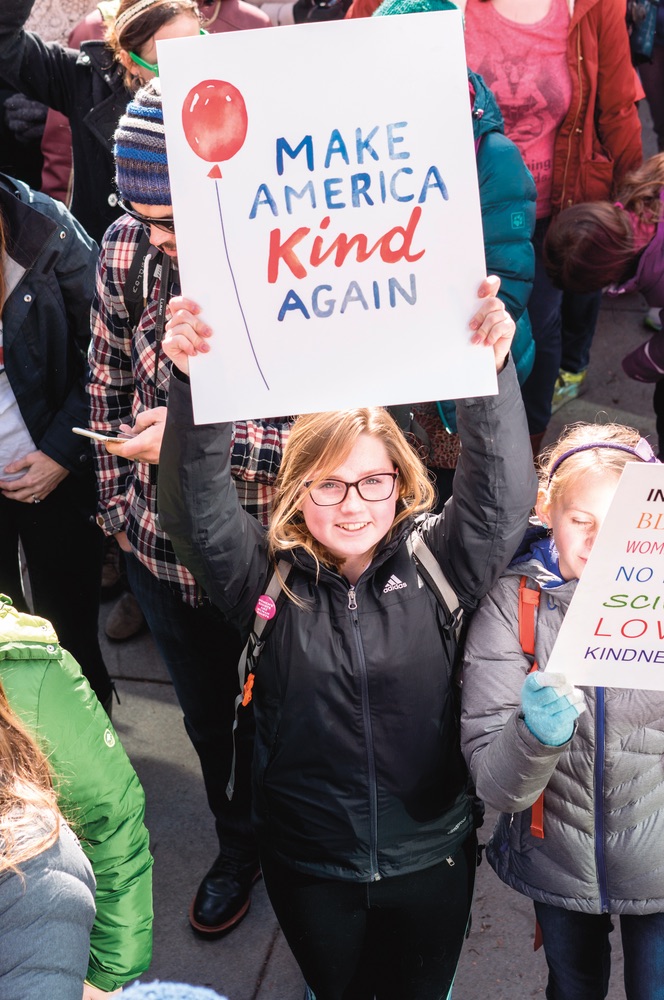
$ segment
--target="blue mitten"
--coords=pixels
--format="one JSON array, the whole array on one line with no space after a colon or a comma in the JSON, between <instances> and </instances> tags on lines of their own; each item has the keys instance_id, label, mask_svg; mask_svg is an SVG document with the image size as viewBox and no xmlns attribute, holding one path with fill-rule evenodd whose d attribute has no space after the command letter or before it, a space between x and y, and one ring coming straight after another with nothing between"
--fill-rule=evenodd
<instances>
[{"instance_id":1,"label":"blue mitten","mask_svg":"<svg viewBox=\"0 0 664 1000\"><path fill-rule=\"evenodd\" d=\"M542 743L549 746L560 746L569 740L573 733L576 719L586 707L583 693L568 682L562 673L533 672L527 676L522 689L521 700L525 724L531 733Z\"/></svg>"}]
</instances>

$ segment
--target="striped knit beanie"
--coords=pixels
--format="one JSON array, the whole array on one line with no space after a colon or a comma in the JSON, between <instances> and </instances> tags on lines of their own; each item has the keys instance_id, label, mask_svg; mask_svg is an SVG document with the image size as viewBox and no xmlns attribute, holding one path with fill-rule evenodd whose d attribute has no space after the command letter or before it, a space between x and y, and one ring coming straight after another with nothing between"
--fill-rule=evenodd
<instances>
[{"instance_id":1,"label":"striped knit beanie","mask_svg":"<svg viewBox=\"0 0 664 1000\"><path fill-rule=\"evenodd\" d=\"M226 1000L212 990L207 988L177 983L156 981L149 984L136 983L126 988L122 994L123 999L132 1000Z\"/></svg>"},{"instance_id":2,"label":"striped knit beanie","mask_svg":"<svg viewBox=\"0 0 664 1000\"><path fill-rule=\"evenodd\" d=\"M114 153L116 165L116 187L123 200L145 205L170 206L172 202L168 170L160 84L158 79L154 79L139 91L128 105L115 133Z\"/></svg>"}]
</instances>

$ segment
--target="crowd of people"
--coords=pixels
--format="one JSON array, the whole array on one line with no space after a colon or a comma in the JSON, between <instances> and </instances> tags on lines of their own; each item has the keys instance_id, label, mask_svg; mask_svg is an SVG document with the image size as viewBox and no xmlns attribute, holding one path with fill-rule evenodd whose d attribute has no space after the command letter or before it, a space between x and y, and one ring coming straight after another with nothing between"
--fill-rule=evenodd
<instances>
[{"instance_id":1,"label":"crowd of people","mask_svg":"<svg viewBox=\"0 0 664 1000\"><path fill-rule=\"evenodd\" d=\"M625 464L659 460L638 431L618 424L579 424L542 452L551 412L583 391L601 298L640 290L651 309L664 309L664 151L644 163L637 103L644 95L632 60L624 0L469 0L463 3L468 79L487 267L467 335L496 365L497 395L202 425L193 423L189 363L208 354L216 332L180 284L156 42L214 32L271 27L267 14L244 0L103 0L73 28L67 46L25 28L35 0L0 4L0 668L0 995L8 1000L207 999L212 991L175 983L133 983L150 968L152 942L152 869L143 790L111 722L114 687L101 652L98 621L104 557L119 552L125 584L168 669L202 776L219 849L191 900L190 927L205 941L234 932L250 908L252 886L262 875L274 913L304 977L308 1000L447 1000L470 921L483 801L501 813L486 853L499 878L532 901L548 969L547 1000L602 1000L609 990L611 920L620 919L627 1000L660 1000L664 981L664 892L658 859L664 803L660 778L662 696L656 692L572 687L564 674L544 670ZM623 361L626 376L654 383L659 451L664 456L664 335L659 317L648 314L653 336ZM353 0L346 18L449 11L449 0ZM662 38L655 34L643 79L659 137ZM238 708L238 664L247 658L248 682ZM269 621L258 626L257 604L271 601ZM537 610L524 630L524 604Z\"/></svg>"}]
</instances>

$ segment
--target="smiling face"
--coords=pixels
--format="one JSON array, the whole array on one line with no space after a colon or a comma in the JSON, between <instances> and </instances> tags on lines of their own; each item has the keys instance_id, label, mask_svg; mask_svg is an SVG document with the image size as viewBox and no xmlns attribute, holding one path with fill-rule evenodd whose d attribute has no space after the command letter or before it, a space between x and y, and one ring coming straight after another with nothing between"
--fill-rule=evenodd
<instances>
[{"instance_id":1,"label":"smiling face","mask_svg":"<svg viewBox=\"0 0 664 1000\"><path fill-rule=\"evenodd\" d=\"M617 487L619 478L617 474L603 470L589 472L573 482L550 502L541 496L536 507L540 520L550 525L559 555L559 566L561 575L565 580L578 579L582 574L598 532L604 520Z\"/></svg>"},{"instance_id":2,"label":"smiling face","mask_svg":"<svg viewBox=\"0 0 664 1000\"><path fill-rule=\"evenodd\" d=\"M395 518L397 497L397 490L386 500L372 502L363 500L355 488L350 488L342 502L333 506L317 506L308 494L302 501L301 508L307 528L312 536L342 564L342 571L351 584L355 583L370 561L374 549L391 528ZM355 482L377 473L387 473L396 471L383 440L364 432L358 438L347 458L334 470L325 473L326 478Z\"/></svg>"}]
</instances>

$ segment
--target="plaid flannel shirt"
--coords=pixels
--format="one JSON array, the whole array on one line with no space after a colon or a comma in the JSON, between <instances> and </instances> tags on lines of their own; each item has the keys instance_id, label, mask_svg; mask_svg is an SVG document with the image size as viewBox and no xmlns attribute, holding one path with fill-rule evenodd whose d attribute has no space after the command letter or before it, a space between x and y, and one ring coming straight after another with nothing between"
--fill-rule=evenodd
<instances>
[{"instance_id":1,"label":"plaid flannel shirt","mask_svg":"<svg viewBox=\"0 0 664 1000\"><path fill-rule=\"evenodd\" d=\"M167 404L171 362L161 351L156 372L155 326L160 284L158 275L136 328L133 332L124 299L124 285L140 240L142 226L124 215L109 227L102 243L97 269L96 286L91 315L92 335L89 358L90 427L96 431L117 433L120 423L133 423L139 412ZM177 558L169 540L157 524L157 467L110 455L102 444L95 445L98 492L98 522L107 535L125 531L134 554L154 575L180 593L184 601L195 606L202 598L200 587ZM232 471L242 505L265 525L268 521L275 479L292 422L288 417L269 421L244 421L235 423L232 448ZM169 282L169 298L179 293L177 273Z\"/></svg>"}]
</instances>

